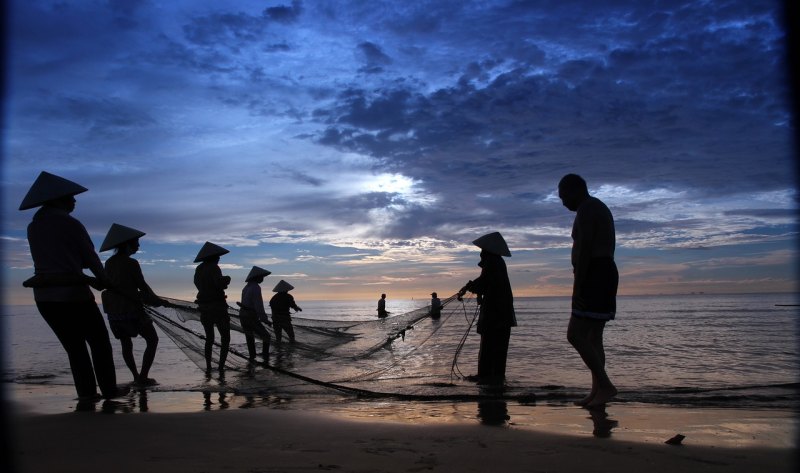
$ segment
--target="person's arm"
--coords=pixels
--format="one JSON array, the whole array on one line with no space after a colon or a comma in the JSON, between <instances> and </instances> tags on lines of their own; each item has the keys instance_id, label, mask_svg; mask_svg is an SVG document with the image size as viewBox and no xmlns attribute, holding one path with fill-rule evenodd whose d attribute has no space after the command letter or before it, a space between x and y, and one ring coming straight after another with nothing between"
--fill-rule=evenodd
<instances>
[{"instance_id":1,"label":"person's arm","mask_svg":"<svg viewBox=\"0 0 800 473\"><path fill-rule=\"evenodd\" d=\"M302 311L302 309L298 306L297 306L293 297L294 296L289 295L289 300L290 304L289 304L291 308L295 309L295 311Z\"/></svg>"},{"instance_id":2,"label":"person's arm","mask_svg":"<svg viewBox=\"0 0 800 473\"><path fill-rule=\"evenodd\" d=\"M260 320L267 322L267 315L264 306L263 297L261 292L260 287L252 293L252 300L250 301L253 305L252 309L256 312Z\"/></svg>"},{"instance_id":3,"label":"person's arm","mask_svg":"<svg viewBox=\"0 0 800 473\"><path fill-rule=\"evenodd\" d=\"M131 258L131 263L135 276L135 280L136 286L140 293L141 300L148 305L157 306L166 305L166 302L157 296L145 280L140 265L136 260Z\"/></svg>"},{"instance_id":4,"label":"person's arm","mask_svg":"<svg viewBox=\"0 0 800 473\"><path fill-rule=\"evenodd\" d=\"M90 270L95 277L95 280L89 279L88 284L99 291L111 286L111 285L98 255L95 251L94 245L85 228L77 219L71 218L74 229L76 249L81 256L82 267Z\"/></svg>"},{"instance_id":5,"label":"person's arm","mask_svg":"<svg viewBox=\"0 0 800 473\"><path fill-rule=\"evenodd\" d=\"M231 280L230 276L223 276L220 267L214 264L213 271L213 281L217 288L223 290L227 289L229 285Z\"/></svg>"},{"instance_id":6,"label":"person's arm","mask_svg":"<svg viewBox=\"0 0 800 473\"><path fill-rule=\"evenodd\" d=\"M483 266L481 270L479 277L474 280L470 280L459 292L460 296L464 294L468 291L476 294L481 295L485 293L491 278L489 275L490 270L487 266ZM489 265L488 261L486 264Z\"/></svg>"}]
</instances>

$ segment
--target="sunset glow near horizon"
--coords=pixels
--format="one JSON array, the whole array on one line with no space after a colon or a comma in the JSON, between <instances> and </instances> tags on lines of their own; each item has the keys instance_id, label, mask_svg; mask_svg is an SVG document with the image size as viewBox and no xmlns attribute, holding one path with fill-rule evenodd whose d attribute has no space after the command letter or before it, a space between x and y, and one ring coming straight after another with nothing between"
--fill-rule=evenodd
<instances>
[{"instance_id":1,"label":"sunset glow near horizon","mask_svg":"<svg viewBox=\"0 0 800 473\"><path fill-rule=\"evenodd\" d=\"M42 169L90 188L78 197L74 216L84 223L98 248L112 222L146 231L137 257L151 286L161 295L193 300L193 258L206 240L231 250L221 260L223 272L233 277L227 300L236 301L252 264L273 271L263 284L266 294L281 278L293 283L298 300L405 298L426 299L432 290L446 298L479 274L477 249L470 241L490 231L501 231L513 253L506 259L515 296L565 296L571 292L570 231L574 214L562 207L555 188L564 173L579 173L612 211L616 221L620 295L797 291L797 204L791 111L783 61L784 35L780 2L718 1L701 2L465 1L418 2L208 1L9 1L8 82L2 201L5 302L32 304L32 294L20 284L34 273L24 231L34 212L16 210L23 196Z\"/></svg>"}]
</instances>

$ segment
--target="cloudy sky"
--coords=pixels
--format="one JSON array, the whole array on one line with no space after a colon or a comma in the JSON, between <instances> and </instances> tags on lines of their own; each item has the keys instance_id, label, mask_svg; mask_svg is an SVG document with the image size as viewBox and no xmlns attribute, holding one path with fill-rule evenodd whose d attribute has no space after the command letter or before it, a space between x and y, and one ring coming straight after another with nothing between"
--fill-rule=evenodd
<instances>
[{"instance_id":1,"label":"cloudy sky","mask_svg":"<svg viewBox=\"0 0 800 473\"><path fill-rule=\"evenodd\" d=\"M615 215L622 294L791 291L796 287L797 200L788 91L784 71L781 2L745 0L667 1L620 0L494 1L254 1L140 0L10 1L9 84L3 169L3 262L8 302L27 303L31 296L19 283L33 273L24 230L34 212L16 210L29 186L42 169L75 181L91 189L79 197L75 216L84 223L98 247L112 222L146 231L138 258L153 289L164 295L192 299L193 258L205 240L230 249L222 269L234 279L228 298L236 301L245 275L254 263L272 271L265 288L284 278L296 286L297 299L425 297L432 289L449 296L477 274L478 249L469 242L486 232L501 231L514 254L507 261L516 296L563 295L571 291L570 230L573 216L556 197L557 182L566 172L580 173Z\"/></svg>"}]
</instances>

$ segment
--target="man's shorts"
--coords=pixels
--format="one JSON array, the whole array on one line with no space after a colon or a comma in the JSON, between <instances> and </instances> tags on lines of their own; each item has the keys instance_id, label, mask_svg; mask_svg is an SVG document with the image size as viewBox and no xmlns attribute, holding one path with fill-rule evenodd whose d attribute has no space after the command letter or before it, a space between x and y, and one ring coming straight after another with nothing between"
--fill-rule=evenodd
<instances>
[{"instance_id":1,"label":"man's shorts","mask_svg":"<svg viewBox=\"0 0 800 473\"><path fill-rule=\"evenodd\" d=\"M576 289L577 294L573 293L572 306L572 316L602 320L614 320L616 310L616 297L619 277L617 268L613 258L593 258L590 263L587 276L582 286Z\"/></svg>"}]
</instances>

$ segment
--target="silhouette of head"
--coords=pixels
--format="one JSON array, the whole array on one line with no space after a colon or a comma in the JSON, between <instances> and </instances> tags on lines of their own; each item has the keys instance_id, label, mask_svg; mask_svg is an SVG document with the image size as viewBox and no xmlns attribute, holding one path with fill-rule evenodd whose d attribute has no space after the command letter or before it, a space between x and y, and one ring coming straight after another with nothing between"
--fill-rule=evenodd
<instances>
[{"instance_id":1,"label":"silhouette of head","mask_svg":"<svg viewBox=\"0 0 800 473\"><path fill-rule=\"evenodd\" d=\"M495 255L511 257L510 251L506 242L499 232L493 232L480 237L472 242L482 250L481 255L485 252Z\"/></svg>"},{"instance_id":2,"label":"silhouette of head","mask_svg":"<svg viewBox=\"0 0 800 473\"><path fill-rule=\"evenodd\" d=\"M75 202L74 196L88 190L88 189L74 182L47 172L42 171L30 188L20 205L18 210L25 210L45 205L60 208L70 212L74 210Z\"/></svg>"},{"instance_id":3,"label":"silhouette of head","mask_svg":"<svg viewBox=\"0 0 800 473\"><path fill-rule=\"evenodd\" d=\"M578 207L589 195L587 185L583 178L576 174L566 174L561 180L558 185L558 193L563 205L571 211L577 211Z\"/></svg>"},{"instance_id":4,"label":"silhouette of head","mask_svg":"<svg viewBox=\"0 0 800 473\"><path fill-rule=\"evenodd\" d=\"M145 233L133 228L115 223L113 223L100 247L100 253L115 248L117 252L127 252L128 256L134 254L139 248L139 238L145 235Z\"/></svg>"},{"instance_id":5,"label":"silhouette of head","mask_svg":"<svg viewBox=\"0 0 800 473\"><path fill-rule=\"evenodd\" d=\"M251 270L245 279L247 282L254 281L259 284L263 281L265 277L271 274L271 272L257 266L253 266Z\"/></svg>"},{"instance_id":6,"label":"silhouette of head","mask_svg":"<svg viewBox=\"0 0 800 473\"><path fill-rule=\"evenodd\" d=\"M219 261L219 257L225 254L229 253L229 250L207 241L198 253L194 261L195 262L200 262L207 261L215 263Z\"/></svg>"},{"instance_id":7,"label":"silhouette of head","mask_svg":"<svg viewBox=\"0 0 800 473\"><path fill-rule=\"evenodd\" d=\"M280 280L278 284L273 288L273 292L288 292L295 288L293 286L284 280Z\"/></svg>"}]
</instances>

